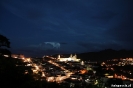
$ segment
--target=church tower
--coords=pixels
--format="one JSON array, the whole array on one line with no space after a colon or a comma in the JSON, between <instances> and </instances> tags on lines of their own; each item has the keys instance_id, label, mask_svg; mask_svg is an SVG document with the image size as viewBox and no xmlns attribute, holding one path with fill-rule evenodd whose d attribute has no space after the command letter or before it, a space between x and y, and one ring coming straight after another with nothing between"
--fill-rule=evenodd
<instances>
[{"instance_id":1,"label":"church tower","mask_svg":"<svg viewBox=\"0 0 133 88\"><path fill-rule=\"evenodd\" d=\"M75 59L77 59L77 55L75 53Z\"/></svg>"},{"instance_id":2,"label":"church tower","mask_svg":"<svg viewBox=\"0 0 133 88\"><path fill-rule=\"evenodd\" d=\"M75 59L77 59L77 55L76 54L72 57Z\"/></svg>"},{"instance_id":3,"label":"church tower","mask_svg":"<svg viewBox=\"0 0 133 88\"><path fill-rule=\"evenodd\" d=\"M72 54L71 53L70 58L72 58Z\"/></svg>"},{"instance_id":4,"label":"church tower","mask_svg":"<svg viewBox=\"0 0 133 88\"><path fill-rule=\"evenodd\" d=\"M58 59L60 59L60 55L58 55Z\"/></svg>"}]
</instances>

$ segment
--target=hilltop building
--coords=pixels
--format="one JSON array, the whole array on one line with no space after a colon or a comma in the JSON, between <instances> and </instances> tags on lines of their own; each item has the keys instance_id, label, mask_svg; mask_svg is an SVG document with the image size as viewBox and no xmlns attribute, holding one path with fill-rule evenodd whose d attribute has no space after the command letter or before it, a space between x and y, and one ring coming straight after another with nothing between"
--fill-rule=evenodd
<instances>
[{"instance_id":1,"label":"hilltop building","mask_svg":"<svg viewBox=\"0 0 133 88\"><path fill-rule=\"evenodd\" d=\"M81 59L77 59L77 55L76 54L73 56L72 57L72 53L69 58L61 58L59 54L57 58L57 59L62 62L63 61L70 61L79 62L80 60Z\"/></svg>"}]
</instances>

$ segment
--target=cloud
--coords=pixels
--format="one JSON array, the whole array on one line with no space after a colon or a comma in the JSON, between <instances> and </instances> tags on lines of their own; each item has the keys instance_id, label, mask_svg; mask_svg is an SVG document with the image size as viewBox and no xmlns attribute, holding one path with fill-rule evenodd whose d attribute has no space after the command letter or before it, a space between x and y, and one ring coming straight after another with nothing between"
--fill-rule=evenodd
<instances>
[{"instance_id":1,"label":"cloud","mask_svg":"<svg viewBox=\"0 0 133 88\"><path fill-rule=\"evenodd\" d=\"M35 56L40 57L44 55L49 55L63 53L69 53L67 52L63 50L61 50L57 49L59 50L55 49L51 48L53 49L48 48L50 49L44 49L43 47L43 49L39 47L40 48L36 47L25 47L21 48L13 50L13 53L15 50L15 53L19 53L23 54L27 56L30 56L37 57Z\"/></svg>"},{"instance_id":2,"label":"cloud","mask_svg":"<svg viewBox=\"0 0 133 88\"><path fill-rule=\"evenodd\" d=\"M45 16L47 15L45 14L38 8L36 8L40 6L35 3L32 3L27 1L27 2L21 0L13 1L12 2L8 1L4 0L6 1L2 1L2 6L4 7L9 11L16 16L17 16L26 20L33 20L31 21L40 19Z\"/></svg>"},{"instance_id":3,"label":"cloud","mask_svg":"<svg viewBox=\"0 0 133 88\"><path fill-rule=\"evenodd\" d=\"M32 48L37 48L43 50L56 50L60 48L60 43L56 42L45 42L41 43L37 45L30 45L27 47Z\"/></svg>"},{"instance_id":4,"label":"cloud","mask_svg":"<svg viewBox=\"0 0 133 88\"><path fill-rule=\"evenodd\" d=\"M0 29L5 31L0 31L2 34L2 32L6 34L11 40L11 44L13 44L15 48L16 47L20 47L20 48L24 47L24 50L20 49L21 52L31 52L35 54L51 52L77 52L75 51L81 52L98 50L106 48L112 48L116 49L121 48L132 48L133 42L133 38L132 34L133 30L133 12L131 8L132 8L132 0L112 0L108 1L104 0L97 1L99 0L75 0L77 1L69 0L54 1L48 0L39 0L41 1L34 0L30 0L26 1L22 0L1 0L0 5L5 8L0 9L2 17L0 19L1 24ZM64 41L62 42L58 42L61 46L58 50L55 48L53 48L54 44L50 43L49 44L41 43L43 40L48 41ZM26 45L30 45L26 47L25 48Z\"/></svg>"},{"instance_id":5,"label":"cloud","mask_svg":"<svg viewBox=\"0 0 133 88\"><path fill-rule=\"evenodd\" d=\"M34 8L35 9L29 9L31 10L27 11L27 17L26 15L27 18L32 20L39 19L45 16L45 14L40 11L39 10Z\"/></svg>"},{"instance_id":6,"label":"cloud","mask_svg":"<svg viewBox=\"0 0 133 88\"><path fill-rule=\"evenodd\" d=\"M106 10L104 10L102 11L97 12L97 14L93 14L92 18L96 20L104 21L107 22L112 19L119 14L112 11Z\"/></svg>"},{"instance_id":7,"label":"cloud","mask_svg":"<svg viewBox=\"0 0 133 88\"><path fill-rule=\"evenodd\" d=\"M64 42L60 42L61 45L65 45L69 43Z\"/></svg>"},{"instance_id":8,"label":"cloud","mask_svg":"<svg viewBox=\"0 0 133 88\"><path fill-rule=\"evenodd\" d=\"M57 49L60 48L60 43L54 42L44 42L45 46L46 45L48 44L54 46L52 47Z\"/></svg>"},{"instance_id":9,"label":"cloud","mask_svg":"<svg viewBox=\"0 0 133 88\"><path fill-rule=\"evenodd\" d=\"M117 41L119 41L126 46L131 48L132 44L133 46L133 40L132 42L133 38L132 34L133 30L133 24L132 26L133 22L133 16L130 15L133 15L133 12L132 11L129 13L124 14L120 23L115 25L115 26L110 27L108 31L106 33L110 36L111 36Z\"/></svg>"},{"instance_id":10,"label":"cloud","mask_svg":"<svg viewBox=\"0 0 133 88\"><path fill-rule=\"evenodd\" d=\"M115 41L111 41L105 42L107 41L103 42L85 42L81 41L83 42L77 42L78 45L81 46L89 51L96 51L110 48L119 50L120 49L126 48L123 46L125 45L123 45L120 43Z\"/></svg>"},{"instance_id":11,"label":"cloud","mask_svg":"<svg viewBox=\"0 0 133 88\"><path fill-rule=\"evenodd\" d=\"M65 43L63 42L61 43L60 43L62 47L58 49L54 48L53 49L53 45L49 44L48 45L44 43L42 43L35 45L30 45L26 47L19 48L13 51L17 51L17 53L22 53L26 55L37 56L41 56L49 54L53 54L66 53L79 53L85 50L74 42Z\"/></svg>"},{"instance_id":12,"label":"cloud","mask_svg":"<svg viewBox=\"0 0 133 88\"><path fill-rule=\"evenodd\" d=\"M0 34L4 34L6 33L2 30L0 30Z\"/></svg>"}]
</instances>

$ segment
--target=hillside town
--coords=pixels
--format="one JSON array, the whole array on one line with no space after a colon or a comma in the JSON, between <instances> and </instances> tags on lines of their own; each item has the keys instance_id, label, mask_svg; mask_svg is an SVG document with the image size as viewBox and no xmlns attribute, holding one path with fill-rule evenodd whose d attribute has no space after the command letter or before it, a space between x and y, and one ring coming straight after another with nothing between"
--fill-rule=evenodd
<instances>
[{"instance_id":1,"label":"hillside town","mask_svg":"<svg viewBox=\"0 0 133 88\"><path fill-rule=\"evenodd\" d=\"M21 66L23 65L28 67L29 66L33 68L31 69L34 75L35 74L39 76L34 76L34 79L37 80L44 80L50 83L54 82L61 86L63 86L66 88L74 88L78 87L82 88L93 87L101 88L120 87L132 87L133 85L133 70L131 69L133 66L133 58L124 58L108 60L104 62L98 62L84 61L80 58L81 59L77 59L77 55L76 54L72 55L71 53L70 57L65 57L65 59L63 55L58 55L57 57L49 56L44 56L41 58L28 58L23 55L19 54L13 54L10 56L14 59L21 60L26 64L16 64L16 66ZM26 69L24 74L29 74L29 73ZM8 55L3 55L3 56L8 58Z\"/></svg>"}]
</instances>

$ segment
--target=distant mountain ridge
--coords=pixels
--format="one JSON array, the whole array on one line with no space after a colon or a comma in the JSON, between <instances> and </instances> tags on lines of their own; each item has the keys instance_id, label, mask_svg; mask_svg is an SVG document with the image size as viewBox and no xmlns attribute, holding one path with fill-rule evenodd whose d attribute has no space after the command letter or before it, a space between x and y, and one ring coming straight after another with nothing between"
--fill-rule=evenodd
<instances>
[{"instance_id":1,"label":"distant mountain ridge","mask_svg":"<svg viewBox=\"0 0 133 88\"><path fill-rule=\"evenodd\" d=\"M89 52L77 54L77 57L82 59L83 60L99 61L101 61L111 59L127 58L133 57L133 50L126 50L124 49L120 50L106 49L98 52ZM61 54L66 57L70 56L70 54ZM54 55L54 56L58 56L56 55L58 54Z\"/></svg>"}]
</instances>

